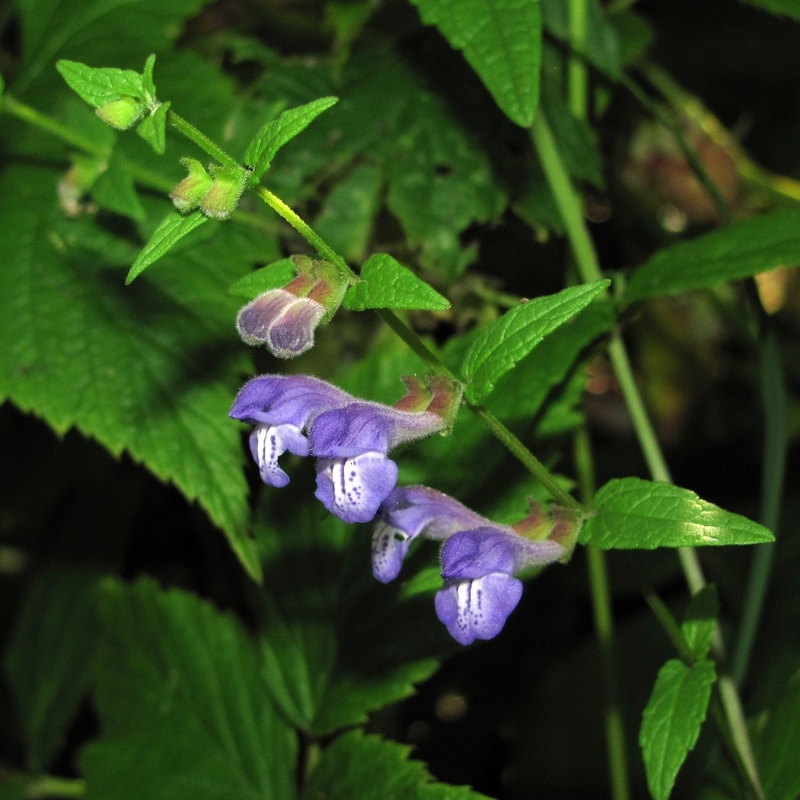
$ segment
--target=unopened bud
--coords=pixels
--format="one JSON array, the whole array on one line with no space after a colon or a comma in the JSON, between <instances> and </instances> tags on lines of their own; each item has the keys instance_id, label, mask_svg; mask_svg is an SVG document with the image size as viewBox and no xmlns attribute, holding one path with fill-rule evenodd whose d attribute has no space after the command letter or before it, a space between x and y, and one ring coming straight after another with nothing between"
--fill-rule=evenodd
<instances>
[{"instance_id":1,"label":"unopened bud","mask_svg":"<svg viewBox=\"0 0 800 800\"><path fill-rule=\"evenodd\" d=\"M180 212L185 213L198 207L208 194L214 181L199 161L191 158L182 158L181 163L188 169L189 175L174 187L170 195L174 205Z\"/></svg>"},{"instance_id":2,"label":"unopened bud","mask_svg":"<svg viewBox=\"0 0 800 800\"><path fill-rule=\"evenodd\" d=\"M124 96L119 99L107 103L97 108L96 113L103 121L115 128L122 130L129 128L144 114L145 106L143 102L131 96Z\"/></svg>"},{"instance_id":3,"label":"unopened bud","mask_svg":"<svg viewBox=\"0 0 800 800\"><path fill-rule=\"evenodd\" d=\"M216 219L225 219L234 211L237 206L242 193L245 187L248 171L240 167L228 167L212 166L213 182L210 189L201 202L200 207L206 216Z\"/></svg>"}]
</instances>

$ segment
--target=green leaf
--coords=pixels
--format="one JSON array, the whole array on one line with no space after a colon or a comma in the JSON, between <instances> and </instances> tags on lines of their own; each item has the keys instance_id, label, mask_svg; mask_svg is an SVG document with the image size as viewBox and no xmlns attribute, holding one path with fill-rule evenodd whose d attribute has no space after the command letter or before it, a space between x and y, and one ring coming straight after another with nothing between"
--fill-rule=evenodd
<instances>
[{"instance_id":1,"label":"green leaf","mask_svg":"<svg viewBox=\"0 0 800 800\"><path fill-rule=\"evenodd\" d=\"M800 749L800 673L796 673L768 710L764 728L757 736L755 742L755 753L759 767L759 772L766 797L770 800L794 800L800 793L800 760L796 757Z\"/></svg>"},{"instance_id":2,"label":"green leaf","mask_svg":"<svg viewBox=\"0 0 800 800\"><path fill-rule=\"evenodd\" d=\"M360 731L351 731L338 737L324 751L300 796L300 800L316 800L321 797L327 800L384 800L390 797L394 800L489 800L485 796L466 787L432 782L432 778L422 762L408 759L411 747L384 740L375 735L366 735Z\"/></svg>"},{"instance_id":3,"label":"green leaf","mask_svg":"<svg viewBox=\"0 0 800 800\"><path fill-rule=\"evenodd\" d=\"M600 280L592 283L566 289L554 295L542 297L521 303L483 330L473 341L461 365L462 374L470 382L466 391L466 397L470 402L479 403L493 391L498 380L510 370L550 333L581 311L599 294L609 286L610 280Z\"/></svg>"},{"instance_id":4,"label":"green leaf","mask_svg":"<svg viewBox=\"0 0 800 800\"><path fill-rule=\"evenodd\" d=\"M520 126L528 127L532 124L538 103L542 26L539 0L411 0L418 7L423 23L436 25L453 48L463 51L465 58L477 73L499 106L509 118Z\"/></svg>"},{"instance_id":5,"label":"green leaf","mask_svg":"<svg viewBox=\"0 0 800 800\"><path fill-rule=\"evenodd\" d=\"M800 264L800 209L780 209L669 247L658 252L635 271L626 287L626 300L633 301L715 286L720 282L747 277L782 266L793 267Z\"/></svg>"},{"instance_id":6,"label":"green leaf","mask_svg":"<svg viewBox=\"0 0 800 800\"><path fill-rule=\"evenodd\" d=\"M209 219L199 210L185 216L174 210L169 212L155 231L134 262L129 271L125 281L128 285L149 266L164 256L179 241Z\"/></svg>"},{"instance_id":7,"label":"green leaf","mask_svg":"<svg viewBox=\"0 0 800 800\"><path fill-rule=\"evenodd\" d=\"M774 535L762 526L740 515L725 511L717 506L702 500L694 492L663 482L653 482L631 477L611 480L598 491L595 498L596 515L587 520L582 530L579 541L603 549L652 549L658 547L668 547L749 544L774 541Z\"/></svg>"},{"instance_id":8,"label":"green leaf","mask_svg":"<svg viewBox=\"0 0 800 800\"><path fill-rule=\"evenodd\" d=\"M349 288L342 306L354 311L361 311L371 308L383 308L433 310L444 310L450 307L450 303L447 299L388 254L378 253L371 256L364 264L361 271L361 281Z\"/></svg>"},{"instance_id":9,"label":"green leaf","mask_svg":"<svg viewBox=\"0 0 800 800\"><path fill-rule=\"evenodd\" d=\"M197 500L223 532L251 575L258 577L259 567L247 529L247 486L243 472L244 457L238 427L226 417L243 373L252 370L247 354L241 351L232 323L238 304L226 296L226 289L248 264L235 255L246 252L232 226L218 226L216 235L198 247L171 256L151 278L125 289L115 263L120 247L105 249L103 236L85 236L85 220L66 221L56 206L54 186L59 175L43 168L17 167L4 172L0 184L0 247L6 255L0 275L0 295L8 312L0 315L0 398L10 398L20 409L38 414L61 435L73 427L98 440L115 456L126 450L162 480L174 483L189 500Z\"/></svg>"},{"instance_id":10,"label":"green leaf","mask_svg":"<svg viewBox=\"0 0 800 800\"><path fill-rule=\"evenodd\" d=\"M758 7L775 15L782 15L791 17L796 20L800 21L800 0L741 0L741 1Z\"/></svg>"},{"instance_id":11,"label":"green leaf","mask_svg":"<svg viewBox=\"0 0 800 800\"><path fill-rule=\"evenodd\" d=\"M229 295L250 300L271 289L281 288L296 277L296 268L291 258L285 258L249 273L234 283L228 290Z\"/></svg>"},{"instance_id":12,"label":"green leaf","mask_svg":"<svg viewBox=\"0 0 800 800\"><path fill-rule=\"evenodd\" d=\"M144 118L137 128L137 134L149 144L157 154L163 155L166 147L166 133L167 113L170 107L171 102L160 103L154 111Z\"/></svg>"},{"instance_id":13,"label":"green leaf","mask_svg":"<svg viewBox=\"0 0 800 800\"><path fill-rule=\"evenodd\" d=\"M89 687L91 659L96 632L96 602L98 573L87 570L50 569L44 572L34 580L21 608L9 643L5 661L6 671L13 689L27 743L27 768L34 773L43 773L61 749L66 731Z\"/></svg>"},{"instance_id":14,"label":"green leaf","mask_svg":"<svg viewBox=\"0 0 800 800\"><path fill-rule=\"evenodd\" d=\"M688 753L695 745L706 716L712 687L716 679L714 663L708 660L702 660L689 667L679 660L675 659L667 662L660 670L650 698L644 712L639 739L646 771L649 789L654 800L667 800L674 784L676 776Z\"/></svg>"},{"instance_id":15,"label":"green leaf","mask_svg":"<svg viewBox=\"0 0 800 800\"><path fill-rule=\"evenodd\" d=\"M125 161L113 153L105 169L99 176L93 185L91 191L92 196L99 206L121 215L126 216L138 222L144 221L145 213L137 194L132 176Z\"/></svg>"},{"instance_id":16,"label":"green leaf","mask_svg":"<svg viewBox=\"0 0 800 800\"><path fill-rule=\"evenodd\" d=\"M260 676L259 658L253 642L235 619L189 593L177 590L161 591L151 580L141 580L132 586L109 580L104 584L101 599L101 629L98 650L96 703L104 735L81 752L80 765L87 782L86 800L198 800L222 800L233 796L253 800L283 800L292 796L297 744L294 733L278 714Z\"/></svg>"},{"instance_id":17,"label":"green leaf","mask_svg":"<svg viewBox=\"0 0 800 800\"><path fill-rule=\"evenodd\" d=\"M245 154L244 163L253 170L248 182L248 186L254 186L267 171L273 159L280 148L308 127L315 118L338 102L338 97L328 96L283 112L277 119L267 122L250 143Z\"/></svg>"},{"instance_id":18,"label":"green leaf","mask_svg":"<svg viewBox=\"0 0 800 800\"><path fill-rule=\"evenodd\" d=\"M348 261L359 262L363 260L376 215L380 207L380 193L383 181L383 172L379 167L367 164L363 164L356 168L348 177L336 184L325 199L322 210L313 223L313 227L320 237Z\"/></svg>"},{"instance_id":19,"label":"green leaf","mask_svg":"<svg viewBox=\"0 0 800 800\"><path fill-rule=\"evenodd\" d=\"M114 68L94 68L78 62L60 60L55 66L66 82L84 101L97 108L127 95L145 102L145 93L142 76L134 71Z\"/></svg>"},{"instance_id":20,"label":"green leaf","mask_svg":"<svg viewBox=\"0 0 800 800\"><path fill-rule=\"evenodd\" d=\"M143 86L148 102L153 102L156 98L156 89L153 75L156 58L156 54L151 54L146 60L142 74Z\"/></svg>"},{"instance_id":21,"label":"green leaf","mask_svg":"<svg viewBox=\"0 0 800 800\"><path fill-rule=\"evenodd\" d=\"M716 628L716 618L719 608L715 584L707 584L696 594L692 598L684 615L685 619L681 626L685 639L696 659L702 659L706 657L709 651L713 635Z\"/></svg>"}]
</instances>

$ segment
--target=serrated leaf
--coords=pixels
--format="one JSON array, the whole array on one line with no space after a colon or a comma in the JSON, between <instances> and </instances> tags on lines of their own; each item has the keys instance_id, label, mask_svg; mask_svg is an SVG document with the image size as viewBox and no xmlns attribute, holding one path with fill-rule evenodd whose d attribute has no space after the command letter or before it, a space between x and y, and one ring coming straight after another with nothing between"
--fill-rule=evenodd
<instances>
[{"instance_id":1,"label":"serrated leaf","mask_svg":"<svg viewBox=\"0 0 800 800\"><path fill-rule=\"evenodd\" d=\"M698 593L693 596L687 608L681 627L684 637L695 658L700 659L705 658L709 651L712 639L717 623L716 618L719 607L716 588L714 584L707 584Z\"/></svg>"},{"instance_id":2,"label":"serrated leaf","mask_svg":"<svg viewBox=\"0 0 800 800\"><path fill-rule=\"evenodd\" d=\"M89 687L91 658L96 632L96 608L98 573L90 570L48 569L34 580L19 612L8 646L5 662L6 671L13 689L27 744L27 767L32 773L44 773L62 746L66 731Z\"/></svg>"},{"instance_id":3,"label":"serrated leaf","mask_svg":"<svg viewBox=\"0 0 800 800\"><path fill-rule=\"evenodd\" d=\"M711 690L716 678L714 663L704 659L689 667L677 659L667 662L660 670L652 693L644 712L639 739L646 771L649 789L654 800L667 800L674 784L676 776L688 753L695 745L707 713Z\"/></svg>"},{"instance_id":4,"label":"serrated leaf","mask_svg":"<svg viewBox=\"0 0 800 800\"><path fill-rule=\"evenodd\" d=\"M788 684L773 702L767 713L766 723L755 739L755 753L759 767L759 772L766 797L770 800L794 800L800 793L800 760L796 757L800 749L800 673L796 673L790 680Z\"/></svg>"},{"instance_id":5,"label":"serrated leaf","mask_svg":"<svg viewBox=\"0 0 800 800\"><path fill-rule=\"evenodd\" d=\"M167 114L171 104L168 100L167 102L161 104L138 125L137 130L137 134L147 142L157 154L164 155L166 144L166 134Z\"/></svg>"},{"instance_id":6,"label":"serrated leaf","mask_svg":"<svg viewBox=\"0 0 800 800\"><path fill-rule=\"evenodd\" d=\"M409 759L411 747L384 740L375 735L366 735L360 731L351 731L336 738L325 750L310 776L300 796L300 800L317 800L322 797L328 800L384 800L390 797L394 800L489 800L485 796L467 787L434 782L423 762Z\"/></svg>"},{"instance_id":7,"label":"serrated leaf","mask_svg":"<svg viewBox=\"0 0 800 800\"><path fill-rule=\"evenodd\" d=\"M231 323L238 304L226 297L226 290L244 264L231 256L241 250L223 225L204 247L172 256L153 278L126 290L114 268L116 253L94 248L103 239L80 237L86 222L65 220L55 205L56 174L43 168L18 167L6 171L0 180L0 209L11 210L0 215L0 246L6 254L0 277L0 292L6 313L0 314L0 397L9 398L23 410L36 413L61 434L74 427L98 440L115 456L127 451L162 480L173 482L189 500L197 500L226 535L232 547L253 577L259 577L259 564L247 533L248 507L240 434L227 415L243 371L252 370L246 354L241 352Z\"/></svg>"},{"instance_id":8,"label":"serrated leaf","mask_svg":"<svg viewBox=\"0 0 800 800\"><path fill-rule=\"evenodd\" d=\"M550 333L577 314L611 284L609 280L599 280L592 283L566 289L554 295L542 297L519 304L483 330L474 340L461 365L462 374L469 382L465 396L470 402L479 403L493 391L498 380L510 370Z\"/></svg>"},{"instance_id":9,"label":"serrated leaf","mask_svg":"<svg viewBox=\"0 0 800 800\"><path fill-rule=\"evenodd\" d=\"M447 299L388 254L380 253L371 256L364 264L361 271L361 281L349 288L342 305L349 310L360 311L370 308L384 308L430 310L444 310L450 307L450 303Z\"/></svg>"},{"instance_id":10,"label":"serrated leaf","mask_svg":"<svg viewBox=\"0 0 800 800\"><path fill-rule=\"evenodd\" d=\"M741 0L741 1L760 8L770 13L777 15L789 16L796 20L800 21L800 0Z\"/></svg>"},{"instance_id":11,"label":"serrated leaf","mask_svg":"<svg viewBox=\"0 0 800 800\"><path fill-rule=\"evenodd\" d=\"M209 220L199 209L185 216L176 211L170 211L155 231L134 262L129 271L125 283L129 284L148 267L167 254L174 245L198 227Z\"/></svg>"},{"instance_id":12,"label":"serrated leaf","mask_svg":"<svg viewBox=\"0 0 800 800\"><path fill-rule=\"evenodd\" d=\"M292 796L297 744L294 733L278 714L260 676L258 655L252 640L235 619L189 593L177 590L161 591L151 580L141 580L132 586L109 580L101 593L101 629L98 649L96 703L104 735L83 749L79 762L87 783L86 800L189 800L240 797L255 800L282 800Z\"/></svg>"},{"instance_id":13,"label":"serrated leaf","mask_svg":"<svg viewBox=\"0 0 800 800\"><path fill-rule=\"evenodd\" d=\"M244 298L250 300L271 289L281 288L296 277L296 268L291 258L285 258L258 269L238 280L228 289L228 295Z\"/></svg>"},{"instance_id":14,"label":"serrated leaf","mask_svg":"<svg viewBox=\"0 0 800 800\"><path fill-rule=\"evenodd\" d=\"M91 188L91 196L99 206L132 219L139 222L144 219L145 213L135 189L134 181L126 162L116 154L112 154L105 169L99 176Z\"/></svg>"},{"instance_id":15,"label":"serrated leaf","mask_svg":"<svg viewBox=\"0 0 800 800\"><path fill-rule=\"evenodd\" d=\"M328 96L283 112L277 119L267 122L250 143L245 154L244 163L253 169L248 182L249 187L255 185L269 168L273 159L280 148L304 130L320 114L338 102L338 97Z\"/></svg>"},{"instance_id":16,"label":"serrated leaf","mask_svg":"<svg viewBox=\"0 0 800 800\"><path fill-rule=\"evenodd\" d=\"M633 301L654 297L672 295L691 290L712 287L722 282L747 277L782 266L793 267L800 264L800 209L780 209L674 245L658 252L635 271L626 287L626 300Z\"/></svg>"},{"instance_id":17,"label":"serrated leaf","mask_svg":"<svg viewBox=\"0 0 800 800\"><path fill-rule=\"evenodd\" d=\"M542 39L542 25L539 0L411 0L418 7L423 23L436 25L453 48L463 51L465 58L477 73L499 106L511 120L524 128L532 125L538 102Z\"/></svg>"},{"instance_id":18,"label":"serrated leaf","mask_svg":"<svg viewBox=\"0 0 800 800\"><path fill-rule=\"evenodd\" d=\"M313 227L319 236L348 261L359 262L363 260L376 215L380 207L380 193L383 182L383 171L379 167L369 164L359 166L343 180L335 185L325 199L322 210L313 223Z\"/></svg>"},{"instance_id":19,"label":"serrated leaf","mask_svg":"<svg viewBox=\"0 0 800 800\"><path fill-rule=\"evenodd\" d=\"M145 102L145 92L141 75L133 71L114 68L94 68L78 62L60 60L55 66L66 82L84 101L97 108L127 95Z\"/></svg>"},{"instance_id":20,"label":"serrated leaf","mask_svg":"<svg viewBox=\"0 0 800 800\"><path fill-rule=\"evenodd\" d=\"M653 482L631 477L611 480L598 491L595 498L596 515L586 521L578 541L604 549L649 549L665 547L753 544L774 541L774 535L761 525L742 516L724 510L699 498L694 492L663 482Z\"/></svg>"}]
</instances>

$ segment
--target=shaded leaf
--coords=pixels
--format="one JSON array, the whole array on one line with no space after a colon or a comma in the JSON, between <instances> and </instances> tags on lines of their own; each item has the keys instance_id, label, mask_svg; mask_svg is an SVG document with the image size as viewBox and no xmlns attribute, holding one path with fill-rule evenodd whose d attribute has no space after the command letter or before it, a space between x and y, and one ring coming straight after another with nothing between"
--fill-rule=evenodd
<instances>
[{"instance_id":1,"label":"shaded leaf","mask_svg":"<svg viewBox=\"0 0 800 800\"><path fill-rule=\"evenodd\" d=\"M91 189L91 195L98 205L111 211L128 217L139 222L145 218L145 212L138 197L131 174L125 161L113 153L105 170L101 172Z\"/></svg>"},{"instance_id":2,"label":"shaded leaf","mask_svg":"<svg viewBox=\"0 0 800 800\"><path fill-rule=\"evenodd\" d=\"M167 114L171 104L168 100L168 102L162 103L137 126L137 134L143 138L153 149L158 155L164 155L166 144L166 132Z\"/></svg>"},{"instance_id":3,"label":"shaded leaf","mask_svg":"<svg viewBox=\"0 0 800 800\"><path fill-rule=\"evenodd\" d=\"M271 289L281 288L295 278L297 271L292 258L285 258L249 273L235 282L228 290L229 295L250 300Z\"/></svg>"},{"instance_id":4,"label":"shaded leaf","mask_svg":"<svg viewBox=\"0 0 800 800\"><path fill-rule=\"evenodd\" d=\"M361 281L349 288L342 306L354 311L362 311L369 308L384 308L430 310L444 310L450 307L450 302L438 292L391 256L385 253L379 253L371 256L364 264L361 271Z\"/></svg>"},{"instance_id":5,"label":"shaded leaf","mask_svg":"<svg viewBox=\"0 0 800 800\"><path fill-rule=\"evenodd\" d=\"M685 619L681 625L682 632L695 658L700 659L705 658L709 651L713 635L717 624L716 619L719 609L716 588L714 584L707 584L698 593L693 596L684 615Z\"/></svg>"},{"instance_id":6,"label":"shaded leaf","mask_svg":"<svg viewBox=\"0 0 800 800\"><path fill-rule=\"evenodd\" d=\"M776 15L782 15L791 17L796 20L800 21L800 0L741 0L741 1L757 7Z\"/></svg>"},{"instance_id":7,"label":"shaded leaf","mask_svg":"<svg viewBox=\"0 0 800 800\"><path fill-rule=\"evenodd\" d=\"M667 662L660 670L650 698L644 711L639 738L650 791L654 800L665 800L669 797L678 772L688 753L695 745L706 716L712 687L716 679L714 663L704 659L689 667L679 660L675 659Z\"/></svg>"},{"instance_id":8,"label":"shaded leaf","mask_svg":"<svg viewBox=\"0 0 800 800\"><path fill-rule=\"evenodd\" d=\"M499 106L509 118L520 126L528 127L532 124L538 103L542 26L539 0L411 0L418 7L423 23L436 25L453 48L463 51L465 58L477 73Z\"/></svg>"},{"instance_id":9,"label":"shaded leaf","mask_svg":"<svg viewBox=\"0 0 800 800\"><path fill-rule=\"evenodd\" d=\"M212 605L182 590L161 591L152 580L141 580L132 586L109 580L104 584L101 599L101 630L98 648L96 701L104 736L83 749L79 764L87 781L86 800L163 800L240 798L279 800L292 796L296 738L277 711L260 677L258 656L252 640L232 616L218 612Z\"/></svg>"},{"instance_id":10,"label":"shaded leaf","mask_svg":"<svg viewBox=\"0 0 800 800\"><path fill-rule=\"evenodd\" d=\"M674 245L659 251L635 271L626 287L626 299L632 301L712 287L722 282L747 277L782 266L793 267L800 264L800 209L780 209Z\"/></svg>"},{"instance_id":11,"label":"shaded leaf","mask_svg":"<svg viewBox=\"0 0 800 800\"><path fill-rule=\"evenodd\" d=\"M550 333L581 311L599 294L609 286L610 280L600 280L592 283L566 289L556 294L520 303L477 335L467 353L461 365L462 374L470 382L466 391L466 397L470 402L479 403L493 391L498 380L510 370Z\"/></svg>"},{"instance_id":12,"label":"shaded leaf","mask_svg":"<svg viewBox=\"0 0 800 800\"><path fill-rule=\"evenodd\" d=\"M598 491L595 498L596 514L585 522L578 541L604 549L652 549L658 547L668 547L749 544L774 541L773 533L757 523L702 500L694 492L663 482L653 482L631 477L611 480Z\"/></svg>"}]
</instances>

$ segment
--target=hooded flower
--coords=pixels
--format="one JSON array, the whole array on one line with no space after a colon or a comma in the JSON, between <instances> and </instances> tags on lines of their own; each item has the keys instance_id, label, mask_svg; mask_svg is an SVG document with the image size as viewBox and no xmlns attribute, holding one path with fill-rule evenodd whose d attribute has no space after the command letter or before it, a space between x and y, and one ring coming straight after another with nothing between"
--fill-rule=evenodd
<instances>
[{"instance_id":1,"label":"hooded flower","mask_svg":"<svg viewBox=\"0 0 800 800\"><path fill-rule=\"evenodd\" d=\"M551 563L565 556L567 551L554 540L530 541L510 528L494 525L460 532L448 537L441 554L444 587L435 596L436 614L459 644L470 644L476 639L490 639L498 634L521 598L522 582L512 576L527 567Z\"/></svg>"},{"instance_id":2,"label":"hooded flower","mask_svg":"<svg viewBox=\"0 0 800 800\"><path fill-rule=\"evenodd\" d=\"M319 413L354 402L354 398L336 387L314 377L301 375L268 375L254 378L239 391L229 416L256 425L250 437L250 450L259 467L261 478L267 484L278 487L286 486L290 477L278 466L278 457L287 450L297 455L306 456L310 451L310 444L302 432Z\"/></svg>"}]
</instances>

